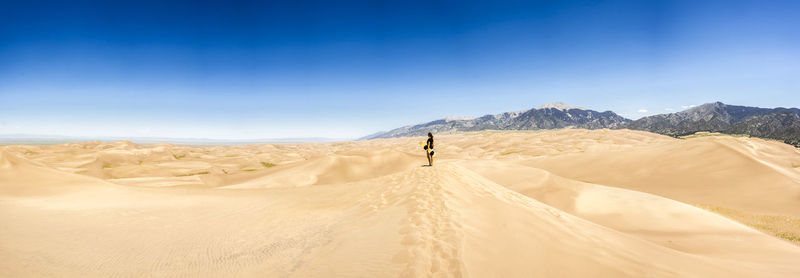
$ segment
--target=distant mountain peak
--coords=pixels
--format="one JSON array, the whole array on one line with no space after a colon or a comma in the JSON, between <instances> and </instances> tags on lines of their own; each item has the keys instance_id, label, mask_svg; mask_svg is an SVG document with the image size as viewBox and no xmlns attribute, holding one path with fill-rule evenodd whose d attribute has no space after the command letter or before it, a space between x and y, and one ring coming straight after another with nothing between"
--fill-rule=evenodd
<instances>
[{"instance_id":1,"label":"distant mountain peak","mask_svg":"<svg viewBox=\"0 0 800 278\"><path fill-rule=\"evenodd\" d=\"M699 105L694 106L686 110L686 111L705 110L717 108L723 108L727 106L727 104L720 102L709 102L711 103L706 103Z\"/></svg>"},{"instance_id":2,"label":"distant mountain peak","mask_svg":"<svg viewBox=\"0 0 800 278\"><path fill-rule=\"evenodd\" d=\"M470 120L474 119L474 117L466 116L447 116L443 118L443 120L448 121L465 120Z\"/></svg>"},{"instance_id":3,"label":"distant mountain peak","mask_svg":"<svg viewBox=\"0 0 800 278\"><path fill-rule=\"evenodd\" d=\"M551 102L543 105L538 108L539 109L545 109L550 108L562 110L576 109L587 110L586 108L576 106L572 106L562 102Z\"/></svg>"}]
</instances>

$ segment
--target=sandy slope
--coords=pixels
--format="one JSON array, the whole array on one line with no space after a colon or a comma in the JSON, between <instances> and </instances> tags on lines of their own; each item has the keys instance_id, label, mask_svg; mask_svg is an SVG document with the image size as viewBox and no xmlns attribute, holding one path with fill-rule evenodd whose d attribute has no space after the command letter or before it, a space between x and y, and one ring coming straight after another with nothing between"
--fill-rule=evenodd
<instances>
[{"instance_id":1,"label":"sandy slope","mask_svg":"<svg viewBox=\"0 0 800 278\"><path fill-rule=\"evenodd\" d=\"M800 215L800 152L781 143L756 139L713 136L680 140L643 132L599 130L561 130L542 132L487 132L440 136L436 167L420 167L426 161L416 142L423 138L405 138L324 144L260 145L197 148L168 145L139 146L129 142L72 144L52 146L5 146L0 152L0 277L122 277L161 276L250 277L792 277L800 276L800 247L694 206L704 204L789 216Z\"/></svg>"}]
</instances>

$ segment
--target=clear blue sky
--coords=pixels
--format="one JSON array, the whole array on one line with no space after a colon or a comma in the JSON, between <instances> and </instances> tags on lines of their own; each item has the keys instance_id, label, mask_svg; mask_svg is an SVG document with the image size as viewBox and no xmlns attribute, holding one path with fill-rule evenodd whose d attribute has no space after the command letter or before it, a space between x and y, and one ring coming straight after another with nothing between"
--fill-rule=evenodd
<instances>
[{"instance_id":1,"label":"clear blue sky","mask_svg":"<svg viewBox=\"0 0 800 278\"><path fill-rule=\"evenodd\" d=\"M560 101L597 110L612 110L630 118L681 110L685 106L714 101L764 107L800 107L800 1L375 1L194 1L0 1L0 134L18 133L93 136L146 136L223 138L324 137L354 138L378 131L454 115L472 116L533 108L547 102Z\"/></svg>"}]
</instances>

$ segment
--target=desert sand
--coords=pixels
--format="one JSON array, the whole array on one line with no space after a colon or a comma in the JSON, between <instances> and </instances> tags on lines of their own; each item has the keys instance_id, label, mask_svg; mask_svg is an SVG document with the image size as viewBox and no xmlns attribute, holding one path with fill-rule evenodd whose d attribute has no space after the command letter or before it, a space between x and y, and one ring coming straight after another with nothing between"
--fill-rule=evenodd
<instances>
[{"instance_id":1,"label":"desert sand","mask_svg":"<svg viewBox=\"0 0 800 278\"><path fill-rule=\"evenodd\" d=\"M13 145L0 148L0 277L787 277L800 276L800 150L779 142L759 139L712 135L678 139L640 131L570 129L532 132L492 131L436 136L437 155L434 167L422 167L427 162L418 142L426 138L403 138L320 144L289 144L192 147L167 144L141 145L123 141L110 143L94 142L45 146Z\"/></svg>"}]
</instances>

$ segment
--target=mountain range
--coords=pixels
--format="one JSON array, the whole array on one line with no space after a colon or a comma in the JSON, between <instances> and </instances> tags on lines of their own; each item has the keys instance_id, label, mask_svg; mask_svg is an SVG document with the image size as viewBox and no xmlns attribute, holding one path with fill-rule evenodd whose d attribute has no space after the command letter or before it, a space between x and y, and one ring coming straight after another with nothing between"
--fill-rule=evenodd
<instances>
[{"instance_id":1,"label":"mountain range","mask_svg":"<svg viewBox=\"0 0 800 278\"><path fill-rule=\"evenodd\" d=\"M492 115L487 115L477 118L446 118L416 125L402 127L385 132L381 132L367 136L361 139L385 138L411 136L425 136L428 132L439 133L445 133L486 130L522 130L555 129L573 127L591 129L612 128L626 124L631 121L610 111L600 112L579 107L570 106L563 103L549 103L539 108L526 111L508 112Z\"/></svg>"},{"instance_id":2,"label":"mountain range","mask_svg":"<svg viewBox=\"0 0 800 278\"><path fill-rule=\"evenodd\" d=\"M644 117L634 121L621 116L611 111L600 112L580 107L576 107L561 103L549 103L534 109L483 116L478 118L447 118L420 124L407 126L366 136L360 139L386 138L412 136L425 136L428 132L439 133L447 133L486 130L527 130L573 128L596 129L625 129L642 130L677 137L704 131L731 134L741 134L763 138L776 139L800 148L800 108L764 108L732 105L716 102L696 106L680 112Z\"/></svg>"}]
</instances>

